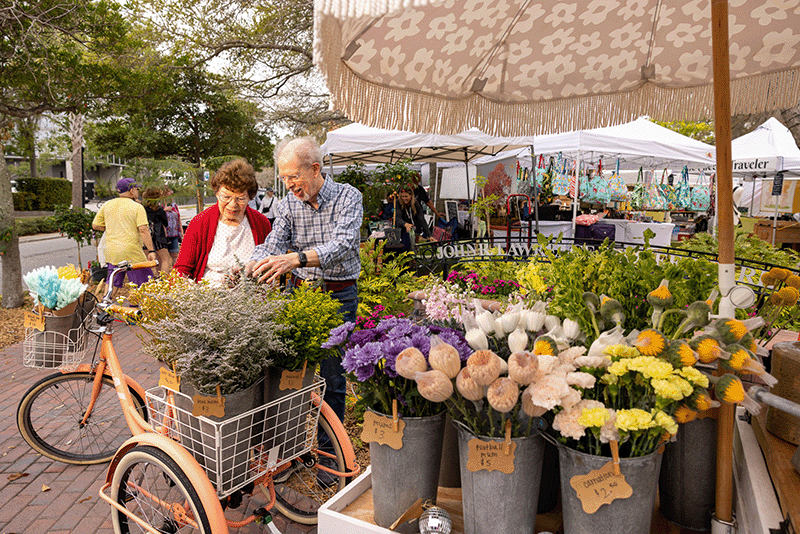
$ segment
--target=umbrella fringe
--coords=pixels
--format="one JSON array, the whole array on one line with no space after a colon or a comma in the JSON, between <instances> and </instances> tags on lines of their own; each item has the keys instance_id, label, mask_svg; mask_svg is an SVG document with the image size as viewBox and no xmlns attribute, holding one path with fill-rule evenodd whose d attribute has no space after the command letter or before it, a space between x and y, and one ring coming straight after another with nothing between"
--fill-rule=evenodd
<instances>
[{"instance_id":1,"label":"umbrella fringe","mask_svg":"<svg viewBox=\"0 0 800 534\"><path fill-rule=\"evenodd\" d=\"M474 126L487 134L500 136L545 134L608 126L631 121L644 115L660 120L698 120L714 117L713 84L691 87L661 87L646 81L626 92L525 103L494 101L478 93L457 100L381 85L367 81L354 74L341 59L341 27L329 18L319 16L315 23L323 25L315 33L315 61L325 77L332 95L331 106L340 109L353 121L380 128L447 134L457 134ZM731 114L759 113L764 111L794 107L800 99L800 68L780 71L731 80ZM412 4L418 0L379 0L378 4ZM362 106L362 102L371 102L371 106Z\"/></svg>"}]
</instances>

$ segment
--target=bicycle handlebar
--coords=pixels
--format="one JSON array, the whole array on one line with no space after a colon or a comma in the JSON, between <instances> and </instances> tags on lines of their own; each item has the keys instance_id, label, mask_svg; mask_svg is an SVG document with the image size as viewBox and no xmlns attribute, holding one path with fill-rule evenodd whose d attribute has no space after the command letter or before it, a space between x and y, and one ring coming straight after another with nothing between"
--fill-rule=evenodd
<instances>
[{"instance_id":1,"label":"bicycle handlebar","mask_svg":"<svg viewBox=\"0 0 800 534\"><path fill-rule=\"evenodd\" d=\"M158 261L156 260L152 260L148 261L131 264L129 267L130 270L132 270L144 268L150 268L154 267L158 265Z\"/></svg>"},{"instance_id":2,"label":"bicycle handlebar","mask_svg":"<svg viewBox=\"0 0 800 534\"><path fill-rule=\"evenodd\" d=\"M137 308L125 306L114 304L107 306L106 311L109 313L113 313L121 315L126 315L137 316L142 312Z\"/></svg>"}]
</instances>

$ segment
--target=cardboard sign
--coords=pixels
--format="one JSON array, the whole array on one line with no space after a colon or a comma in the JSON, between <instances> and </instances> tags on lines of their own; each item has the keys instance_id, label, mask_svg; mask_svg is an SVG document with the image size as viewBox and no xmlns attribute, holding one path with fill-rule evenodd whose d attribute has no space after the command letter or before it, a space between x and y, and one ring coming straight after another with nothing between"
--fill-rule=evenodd
<instances>
[{"instance_id":1,"label":"cardboard sign","mask_svg":"<svg viewBox=\"0 0 800 534\"><path fill-rule=\"evenodd\" d=\"M193 400L192 415L197 416L207 416L224 417L224 413L225 397L221 396L215 397L198 395L194 395Z\"/></svg>"},{"instance_id":2,"label":"cardboard sign","mask_svg":"<svg viewBox=\"0 0 800 534\"><path fill-rule=\"evenodd\" d=\"M366 411L364 415L364 422L361 437L362 441L366 443L376 443L386 445L396 450L401 449L405 424L403 420L399 420L396 432L393 427L394 425L392 417L383 416L371 411Z\"/></svg>"},{"instance_id":3,"label":"cardboard sign","mask_svg":"<svg viewBox=\"0 0 800 534\"><path fill-rule=\"evenodd\" d=\"M615 475L613 461L609 461L602 468L592 471L586 475L575 476L570 480L570 484L576 492L584 510L587 514L592 514L605 504L609 504L616 499L625 499L630 497L633 492L631 486L626 482L623 474Z\"/></svg>"},{"instance_id":4,"label":"cardboard sign","mask_svg":"<svg viewBox=\"0 0 800 534\"><path fill-rule=\"evenodd\" d=\"M474 472L482 470L492 471L497 470L510 475L514 470L514 462L516 443L512 442L485 441L477 438L472 438L468 443L468 453L467 466L468 470Z\"/></svg>"},{"instance_id":5,"label":"cardboard sign","mask_svg":"<svg viewBox=\"0 0 800 534\"><path fill-rule=\"evenodd\" d=\"M175 391L180 391L179 380L176 374L168 369L163 367L161 367L159 371L159 375L158 386L166 388Z\"/></svg>"},{"instance_id":6,"label":"cardboard sign","mask_svg":"<svg viewBox=\"0 0 800 534\"><path fill-rule=\"evenodd\" d=\"M44 316L25 311L24 314L24 328L32 328L36 329L40 331L44 331L45 327L45 321Z\"/></svg>"},{"instance_id":7,"label":"cardboard sign","mask_svg":"<svg viewBox=\"0 0 800 534\"><path fill-rule=\"evenodd\" d=\"M306 362L301 369L293 371L284 370L282 372L279 384L279 390L300 390L303 386L303 380L305 375L307 362Z\"/></svg>"}]
</instances>

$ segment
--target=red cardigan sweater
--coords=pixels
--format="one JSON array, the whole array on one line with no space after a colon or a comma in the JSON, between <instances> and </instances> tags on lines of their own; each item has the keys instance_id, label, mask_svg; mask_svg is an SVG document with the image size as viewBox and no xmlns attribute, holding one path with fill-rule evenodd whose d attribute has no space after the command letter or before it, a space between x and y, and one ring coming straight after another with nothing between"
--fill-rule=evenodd
<instances>
[{"instance_id":1,"label":"red cardigan sweater","mask_svg":"<svg viewBox=\"0 0 800 534\"><path fill-rule=\"evenodd\" d=\"M188 276L198 281L203 277L210 252L213 245L219 220L220 211L218 205L214 204L192 219L185 233L177 260L173 267L183 276ZM245 214L248 220L256 245L262 244L271 230L271 225L266 217L247 206Z\"/></svg>"}]
</instances>

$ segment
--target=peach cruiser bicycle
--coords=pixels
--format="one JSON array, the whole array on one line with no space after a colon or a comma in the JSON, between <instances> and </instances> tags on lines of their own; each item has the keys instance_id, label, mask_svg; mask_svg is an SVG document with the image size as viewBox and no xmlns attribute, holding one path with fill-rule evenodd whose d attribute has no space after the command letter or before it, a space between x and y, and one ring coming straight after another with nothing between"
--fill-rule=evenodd
<instances>
[{"instance_id":1,"label":"peach cruiser bicycle","mask_svg":"<svg viewBox=\"0 0 800 534\"><path fill-rule=\"evenodd\" d=\"M24 349L26 366L60 367L60 371L35 383L22 398L18 407L17 422L21 435L36 451L55 460L75 464L111 462L99 495L112 506L114 531L163 533L190 532L222 534L255 521L269 522L269 511L273 506L289 519L306 524L316 524L317 509L358 473L353 447L341 422L323 400L324 381L317 376L311 385L220 423L208 417L192 415L192 398L161 386L146 391L123 371L112 342L114 317L138 313L136 309L111 304L112 282L103 299L95 305L96 327L90 328L90 317L81 321L76 333L47 337L46 350L59 353L58 365L44 357L36 332ZM264 492L269 504L238 523L225 519L224 508L239 506L243 496L259 488ZM99 358L95 347L92 362L84 365L73 353L86 352L85 331L101 338ZM154 262L120 264L110 275L110 281L128 270L153 266ZM61 342L64 346L58 351L51 350Z\"/></svg>"}]
</instances>

